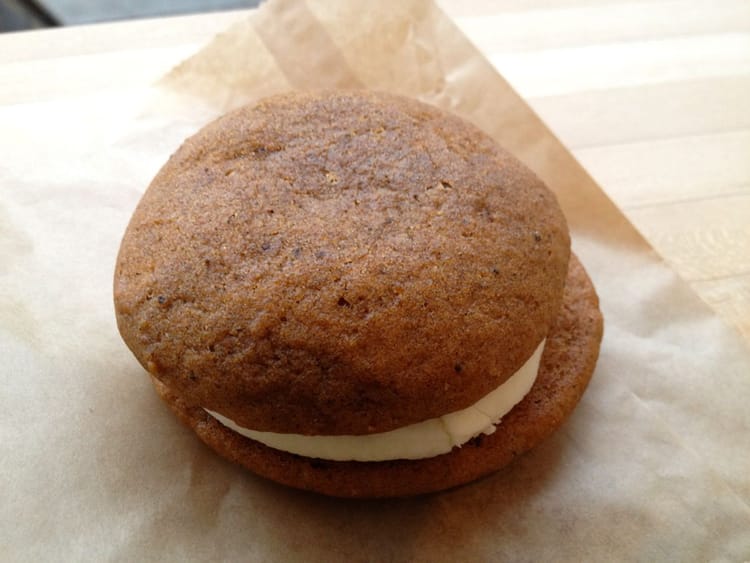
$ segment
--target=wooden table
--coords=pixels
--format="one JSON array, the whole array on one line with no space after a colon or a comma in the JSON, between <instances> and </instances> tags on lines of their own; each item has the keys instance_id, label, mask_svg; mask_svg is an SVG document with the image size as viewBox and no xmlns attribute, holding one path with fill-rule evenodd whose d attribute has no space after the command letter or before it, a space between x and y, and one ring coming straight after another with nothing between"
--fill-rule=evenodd
<instances>
[{"instance_id":1,"label":"wooden table","mask_svg":"<svg viewBox=\"0 0 750 563\"><path fill-rule=\"evenodd\" d=\"M657 250L721 316L737 325L750 342L750 3L746 0L629 0L523 0L444 2L442 6L562 140ZM90 138L127 123L129 108L135 108L151 83L247 12L213 14L0 35L0 154L11 154L26 142L29 150L44 151L39 144L44 125L17 116L38 114L66 120Z\"/></svg>"}]
</instances>

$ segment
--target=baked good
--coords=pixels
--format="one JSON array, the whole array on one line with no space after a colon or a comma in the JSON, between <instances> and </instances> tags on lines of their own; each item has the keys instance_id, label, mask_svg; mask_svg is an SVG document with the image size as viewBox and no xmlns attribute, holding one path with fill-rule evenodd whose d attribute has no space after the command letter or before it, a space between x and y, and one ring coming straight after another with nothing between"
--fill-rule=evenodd
<instances>
[{"instance_id":1,"label":"baked good","mask_svg":"<svg viewBox=\"0 0 750 563\"><path fill-rule=\"evenodd\" d=\"M124 236L117 262L114 293L118 326L127 345L151 375L161 396L200 437L224 456L285 484L341 496L389 496L415 494L454 486L497 469L554 430L577 403L594 368L603 329L595 292L582 267L571 257L567 225L553 195L532 172L476 128L431 106L389 94L349 91L278 95L223 116L186 141L162 168L140 202Z\"/></svg>"}]
</instances>

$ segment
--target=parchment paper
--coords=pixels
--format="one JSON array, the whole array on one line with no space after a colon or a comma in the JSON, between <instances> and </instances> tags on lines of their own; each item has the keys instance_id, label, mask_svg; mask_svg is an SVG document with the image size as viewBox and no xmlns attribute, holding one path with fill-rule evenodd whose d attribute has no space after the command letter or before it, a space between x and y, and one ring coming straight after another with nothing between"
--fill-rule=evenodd
<instances>
[{"instance_id":1,"label":"parchment paper","mask_svg":"<svg viewBox=\"0 0 750 563\"><path fill-rule=\"evenodd\" d=\"M354 561L737 560L750 559L750 409L750 353L737 333L721 322L656 255L573 158L442 12L426 0L381 3L273 0L177 68L158 85L136 119L128 119L116 133L84 136L88 145L50 139L65 158L41 146L30 152L5 148L14 157L0 166L0 373L0 560L175 560ZM400 92L452 110L479 125L533 168L557 194L571 225L574 248L591 274L601 298L606 325L600 360L592 383L576 413L556 435L505 470L480 482L448 492L412 499L358 502L331 499L274 485L220 459L178 423L156 397L145 374L118 337L111 300L111 279L119 240L135 204L152 176L184 137L221 112L276 91L321 87L360 87Z\"/></svg>"}]
</instances>

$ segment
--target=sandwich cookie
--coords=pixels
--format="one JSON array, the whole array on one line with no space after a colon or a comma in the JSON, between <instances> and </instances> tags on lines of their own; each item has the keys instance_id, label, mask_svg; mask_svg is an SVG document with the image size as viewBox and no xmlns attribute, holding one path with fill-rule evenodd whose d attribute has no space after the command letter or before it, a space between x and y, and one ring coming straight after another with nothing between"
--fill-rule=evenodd
<instances>
[{"instance_id":1,"label":"sandwich cookie","mask_svg":"<svg viewBox=\"0 0 750 563\"><path fill-rule=\"evenodd\" d=\"M264 476L289 485L339 496L360 497L409 495L448 488L493 472L552 432L575 407L593 371L603 328L594 287L571 252L567 225L553 195L534 174L475 127L433 107L393 95L362 92L319 92L276 96L220 117L184 143L159 172L137 207L122 242L115 275L115 304L119 331L168 405L218 453Z\"/></svg>"}]
</instances>

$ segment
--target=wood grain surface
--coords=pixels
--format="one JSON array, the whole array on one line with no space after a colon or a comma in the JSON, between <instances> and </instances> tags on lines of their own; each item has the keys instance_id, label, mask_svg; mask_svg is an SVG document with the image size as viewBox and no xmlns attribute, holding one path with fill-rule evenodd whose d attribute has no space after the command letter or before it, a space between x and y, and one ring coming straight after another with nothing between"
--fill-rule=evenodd
<instances>
[{"instance_id":1,"label":"wood grain surface","mask_svg":"<svg viewBox=\"0 0 750 563\"><path fill-rule=\"evenodd\" d=\"M664 258L723 318L736 325L750 342L750 3L746 0L686 0L674 1L628 0L474 0L458 2L443 0L440 5L547 123ZM116 101L123 110L119 123L123 126L150 84L248 11L211 14L0 35L0 150L32 137L27 117L39 112L82 123L98 110L103 115ZM81 135L105 135L89 123L81 127Z\"/></svg>"},{"instance_id":2,"label":"wood grain surface","mask_svg":"<svg viewBox=\"0 0 750 563\"><path fill-rule=\"evenodd\" d=\"M443 7L560 138L661 255L723 318L736 325L750 341L750 2L740 0L707 1L703 0L618 2L614 1L537 0L531 1L444 3Z\"/></svg>"}]
</instances>

